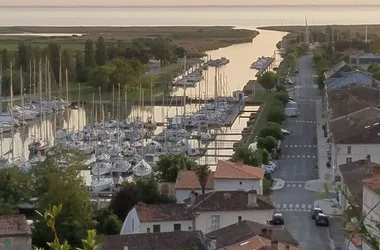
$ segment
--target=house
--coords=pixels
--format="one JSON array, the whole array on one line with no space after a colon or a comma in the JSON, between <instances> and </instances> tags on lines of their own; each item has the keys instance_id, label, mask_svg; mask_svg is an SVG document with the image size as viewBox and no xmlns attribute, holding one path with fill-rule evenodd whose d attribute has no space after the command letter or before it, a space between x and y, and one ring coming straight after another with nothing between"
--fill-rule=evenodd
<instances>
[{"instance_id":1,"label":"house","mask_svg":"<svg viewBox=\"0 0 380 250\"><path fill-rule=\"evenodd\" d=\"M206 238L210 238L215 239L217 249L242 249L244 250L261 249L266 246L270 246L273 241L278 243L278 248L274 249L299 249L299 242L282 226L273 226L259 223L247 220L242 221L206 234ZM290 248L286 248L287 245Z\"/></svg>"},{"instance_id":2,"label":"house","mask_svg":"<svg viewBox=\"0 0 380 250\"><path fill-rule=\"evenodd\" d=\"M135 234L131 235L118 235L106 236L104 240L103 246L102 250L184 250L188 249L207 250L215 250L215 248L211 241L206 241L201 231L178 231L176 232L148 233Z\"/></svg>"},{"instance_id":3,"label":"house","mask_svg":"<svg viewBox=\"0 0 380 250\"><path fill-rule=\"evenodd\" d=\"M203 195L194 196L194 194L184 202L190 206L194 214L194 220L195 230L200 230L205 233L211 232L243 220L249 220L261 223L266 223L268 219L272 217L275 207L269 197L257 194L256 190L252 190L247 192L243 191L216 191Z\"/></svg>"},{"instance_id":4,"label":"house","mask_svg":"<svg viewBox=\"0 0 380 250\"><path fill-rule=\"evenodd\" d=\"M380 57L379 55L367 54L360 54L358 55L353 55L349 56L349 61L350 65L355 66L359 66L366 69L371 65L374 64L379 64L380 62Z\"/></svg>"},{"instance_id":5,"label":"house","mask_svg":"<svg viewBox=\"0 0 380 250\"><path fill-rule=\"evenodd\" d=\"M4 216L0 216L0 250L32 250L32 234L30 226L28 224L26 217L23 215L8 215Z\"/></svg>"},{"instance_id":6,"label":"house","mask_svg":"<svg viewBox=\"0 0 380 250\"><path fill-rule=\"evenodd\" d=\"M259 194L263 194L263 188L262 188L265 170L261 168L253 167L242 164L229 161L218 161L215 172L210 174L206 186L206 193L217 191L233 191L240 190L244 191L255 190ZM195 191L196 195L201 194L201 188L197 177L194 171L180 171L177 177L177 180L175 186L175 195L178 203L182 203L185 199L189 198L191 192Z\"/></svg>"},{"instance_id":7,"label":"house","mask_svg":"<svg viewBox=\"0 0 380 250\"><path fill-rule=\"evenodd\" d=\"M380 85L380 82L374 79L372 73L356 70L354 71L353 71L341 73L339 78L330 78L326 80L325 81L325 88L327 92L343 88L352 84L358 84L371 86L376 87Z\"/></svg>"},{"instance_id":8,"label":"house","mask_svg":"<svg viewBox=\"0 0 380 250\"><path fill-rule=\"evenodd\" d=\"M343 73L347 72L352 71L352 69L346 62L342 61L341 61L332 68L324 73L325 79L325 81L327 81L331 79L339 78L341 77Z\"/></svg>"},{"instance_id":9,"label":"house","mask_svg":"<svg viewBox=\"0 0 380 250\"><path fill-rule=\"evenodd\" d=\"M371 106L366 108L356 111L347 115L330 120L328 124L328 129L330 133L328 141L331 143L330 162L335 172L340 165L367 158L369 160L375 162L380 162L380 109Z\"/></svg>"},{"instance_id":10,"label":"house","mask_svg":"<svg viewBox=\"0 0 380 250\"><path fill-rule=\"evenodd\" d=\"M197 195L192 191L190 198L186 199L184 204L147 204L139 203L129 212L123 224L120 235L129 234L156 232L185 231L199 230L205 233L213 231L223 227L228 226L244 219L250 220L266 224L266 220L272 216L275 208L273 202L266 196L257 194L256 190L252 190L248 192L242 191L215 191L202 195Z\"/></svg>"},{"instance_id":11,"label":"house","mask_svg":"<svg viewBox=\"0 0 380 250\"><path fill-rule=\"evenodd\" d=\"M364 219L364 224L369 232L377 238L379 234L380 224L379 226L380 216L380 205L379 207L380 199L380 173L379 168L374 168L374 176L363 180L363 208L362 213L366 215ZM362 239L362 250L368 250L373 249L369 245L366 239Z\"/></svg>"},{"instance_id":12,"label":"house","mask_svg":"<svg viewBox=\"0 0 380 250\"><path fill-rule=\"evenodd\" d=\"M193 230L194 226L193 225L194 217L191 210L184 204L151 204L137 203L128 214L123 224L120 234L124 235L125 234L148 233L180 231L186 231Z\"/></svg>"},{"instance_id":13,"label":"house","mask_svg":"<svg viewBox=\"0 0 380 250\"><path fill-rule=\"evenodd\" d=\"M365 108L371 106L380 106L380 89L371 86L359 84L353 84L345 87L327 92L327 98L328 104L326 105L327 109L326 115L327 114L329 115L329 119L333 119L350 114L351 113Z\"/></svg>"}]
</instances>

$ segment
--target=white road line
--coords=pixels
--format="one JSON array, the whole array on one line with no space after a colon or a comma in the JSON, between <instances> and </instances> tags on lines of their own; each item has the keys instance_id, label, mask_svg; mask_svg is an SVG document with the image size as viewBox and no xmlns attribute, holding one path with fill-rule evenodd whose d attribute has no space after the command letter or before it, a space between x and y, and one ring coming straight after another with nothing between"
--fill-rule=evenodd
<instances>
[{"instance_id":1,"label":"white road line","mask_svg":"<svg viewBox=\"0 0 380 250\"><path fill-rule=\"evenodd\" d=\"M292 187L296 187L296 185L294 184L292 184Z\"/></svg>"},{"instance_id":2,"label":"white road line","mask_svg":"<svg viewBox=\"0 0 380 250\"><path fill-rule=\"evenodd\" d=\"M287 204L283 204L283 208L285 208L286 210Z\"/></svg>"},{"instance_id":3,"label":"white road line","mask_svg":"<svg viewBox=\"0 0 380 250\"><path fill-rule=\"evenodd\" d=\"M281 208L281 204L276 204L276 206L277 208Z\"/></svg>"},{"instance_id":4,"label":"white road line","mask_svg":"<svg viewBox=\"0 0 380 250\"><path fill-rule=\"evenodd\" d=\"M299 184L298 187L302 187L302 184Z\"/></svg>"},{"instance_id":5,"label":"white road line","mask_svg":"<svg viewBox=\"0 0 380 250\"><path fill-rule=\"evenodd\" d=\"M289 208L293 208L293 204L289 204Z\"/></svg>"},{"instance_id":6,"label":"white road line","mask_svg":"<svg viewBox=\"0 0 380 250\"><path fill-rule=\"evenodd\" d=\"M311 209L312 207L312 205L308 205L308 209Z\"/></svg>"},{"instance_id":7,"label":"white road line","mask_svg":"<svg viewBox=\"0 0 380 250\"><path fill-rule=\"evenodd\" d=\"M304 204L302 204L302 209L305 209L306 205Z\"/></svg>"},{"instance_id":8,"label":"white road line","mask_svg":"<svg viewBox=\"0 0 380 250\"><path fill-rule=\"evenodd\" d=\"M296 204L295 207L297 210L299 208L299 204Z\"/></svg>"}]
</instances>

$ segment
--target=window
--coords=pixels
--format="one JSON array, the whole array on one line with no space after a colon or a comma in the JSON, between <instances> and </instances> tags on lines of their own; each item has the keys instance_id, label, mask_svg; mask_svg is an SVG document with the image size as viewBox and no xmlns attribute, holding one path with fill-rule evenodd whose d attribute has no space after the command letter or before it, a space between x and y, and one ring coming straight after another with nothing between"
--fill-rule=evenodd
<instances>
[{"instance_id":1,"label":"window","mask_svg":"<svg viewBox=\"0 0 380 250\"><path fill-rule=\"evenodd\" d=\"M147 230L147 233L150 233L150 228L148 226Z\"/></svg>"},{"instance_id":2,"label":"window","mask_svg":"<svg viewBox=\"0 0 380 250\"><path fill-rule=\"evenodd\" d=\"M192 227L190 225L188 228L188 231L191 231L192 229Z\"/></svg>"},{"instance_id":3,"label":"window","mask_svg":"<svg viewBox=\"0 0 380 250\"><path fill-rule=\"evenodd\" d=\"M174 224L174 231L181 231L181 224L180 223L178 224Z\"/></svg>"},{"instance_id":4,"label":"window","mask_svg":"<svg viewBox=\"0 0 380 250\"><path fill-rule=\"evenodd\" d=\"M351 157L347 157L346 159L346 163L351 163L352 162L352 158Z\"/></svg>"},{"instance_id":5,"label":"window","mask_svg":"<svg viewBox=\"0 0 380 250\"><path fill-rule=\"evenodd\" d=\"M242 221L242 217L240 216L238 216L238 222L241 222Z\"/></svg>"},{"instance_id":6,"label":"window","mask_svg":"<svg viewBox=\"0 0 380 250\"><path fill-rule=\"evenodd\" d=\"M220 216L218 215L212 215L211 218L211 231L214 231L219 229L220 225Z\"/></svg>"},{"instance_id":7,"label":"window","mask_svg":"<svg viewBox=\"0 0 380 250\"><path fill-rule=\"evenodd\" d=\"M132 218L132 223L131 228L132 226L132 232L134 232L134 218Z\"/></svg>"},{"instance_id":8,"label":"window","mask_svg":"<svg viewBox=\"0 0 380 250\"><path fill-rule=\"evenodd\" d=\"M370 163L371 159L371 155L367 155L366 159L367 157L367 161L369 161Z\"/></svg>"},{"instance_id":9,"label":"window","mask_svg":"<svg viewBox=\"0 0 380 250\"><path fill-rule=\"evenodd\" d=\"M239 185L242 185L242 181L241 182L240 180Z\"/></svg>"},{"instance_id":10,"label":"window","mask_svg":"<svg viewBox=\"0 0 380 250\"><path fill-rule=\"evenodd\" d=\"M4 248L2 249L7 250L11 250L12 248L12 239L4 239Z\"/></svg>"},{"instance_id":11,"label":"window","mask_svg":"<svg viewBox=\"0 0 380 250\"><path fill-rule=\"evenodd\" d=\"M351 146L347 146L347 154L351 154Z\"/></svg>"},{"instance_id":12,"label":"window","mask_svg":"<svg viewBox=\"0 0 380 250\"><path fill-rule=\"evenodd\" d=\"M156 233L160 232L160 225L153 225L153 232Z\"/></svg>"}]
</instances>

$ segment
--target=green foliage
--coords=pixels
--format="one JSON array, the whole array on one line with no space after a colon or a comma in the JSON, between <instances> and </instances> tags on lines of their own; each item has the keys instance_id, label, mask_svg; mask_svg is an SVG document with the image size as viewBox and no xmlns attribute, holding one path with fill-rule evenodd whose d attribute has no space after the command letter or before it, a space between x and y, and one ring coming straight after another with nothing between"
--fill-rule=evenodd
<instances>
[{"instance_id":1,"label":"green foliage","mask_svg":"<svg viewBox=\"0 0 380 250\"><path fill-rule=\"evenodd\" d=\"M18 51L16 60L16 64L18 68L22 68L26 71L29 67L30 54L31 52L29 47L23 42L21 42L18 46Z\"/></svg>"},{"instance_id":2,"label":"green foliage","mask_svg":"<svg viewBox=\"0 0 380 250\"><path fill-rule=\"evenodd\" d=\"M271 105L266 117L268 122L271 122L280 124L285 120L284 107L283 107L276 105Z\"/></svg>"},{"instance_id":3,"label":"green foliage","mask_svg":"<svg viewBox=\"0 0 380 250\"><path fill-rule=\"evenodd\" d=\"M319 89L324 89L325 87L325 75L324 73L320 73L318 76L317 80L317 84Z\"/></svg>"},{"instance_id":4,"label":"green foliage","mask_svg":"<svg viewBox=\"0 0 380 250\"><path fill-rule=\"evenodd\" d=\"M284 105L286 105L287 104L289 100L289 96L287 92L285 91L278 91L273 94L273 98L278 100Z\"/></svg>"},{"instance_id":5,"label":"green foliage","mask_svg":"<svg viewBox=\"0 0 380 250\"><path fill-rule=\"evenodd\" d=\"M50 250L68 250L72 249L67 240L60 240L58 236L56 225L58 215L62 212L62 203L58 206L49 207L43 214L38 212L37 213L45 220L42 222L46 223L47 227L51 230L54 236L53 241L47 243ZM102 242L101 238L97 236L95 230L88 230L86 238L81 240L83 249L77 248L77 250L94 250L99 248ZM44 248L38 248L35 250L44 250Z\"/></svg>"},{"instance_id":6,"label":"green foliage","mask_svg":"<svg viewBox=\"0 0 380 250\"><path fill-rule=\"evenodd\" d=\"M284 135L283 134L281 130L281 126L277 123L269 122L266 127L265 127L260 131L259 136L259 137L266 138L267 136L271 136L275 138L277 140L283 140Z\"/></svg>"},{"instance_id":7,"label":"green foliage","mask_svg":"<svg viewBox=\"0 0 380 250\"><path fill-rule=\"evenodd\" d=\"M104 220L102 224L102 233L108 235L118 235L120 232L123 224L116 215L112 214L109 214Z\"/></svg>"},{"instance_id":8,"label":"green foliage","mask_svg":"<svg viewBox=\"0 0 380 250\"><path fill-rule=\"evenodd\" d=\"M81 52L77 52L75 56L75 73L76 81L79 82L86 82L87 80L87 72L85 68L83 55L82 54Z\"/></svg>"},{"instance_id":9,"label":"green foliage","mask_svg":"<svg viewBox=\"0 0 380 250\"><path fill-rule=\"evenodd\" d=\"M160 194L157 182L152 178L143 178L131 183L125 182L120 189L112 199L110 205L109 210L113 213L123 222L128 213L138 202L142 202L148 204L154 204L167 203L174 202L174 200L166 194Z\"/></svg>"},{"instance_id":10,"label":"green foliage","mask_svg":"<svg viewBox=\"0 0 380 250\"><path fill-rule=\"evenodd\" d=\"M296 65L297 59L297 55L293 54L295 53L291 53L286 55L286 59L291 66Z\"/></svg>"},{"instance_id":11,"label":"green foliage","mask_svg":"<svg viewBox=\"0 0 380 250\"><path fill-rule=\"evenodd\" d=\"M29 179L29 175L21 171L20 167L14 166L16 167L4 168L0 168L0 215L5 215L14 214L18 213L18 206L19 204L28 200L30 192L30 189L28 183Z\"/></svg>"},{"instance_id":12,"label":"green foliage","mask_svg":"<svg viewBox=\"0 0 380 250\"><path fill-rule=\"evenodd\" d=\"M268 91L272 90L274 88L278 81L278 76L275 72L269 71L263 74L258 78L258 82L262 85L262 87Z\"/></svg>"},{"instance_id":13,"label":"green foliage","mask_svg":"<svg viewBox=\"0 0 380 250\"><path fill-rule=\"evenodd\" d=\"M265 151L271 152L275 149L277 148L278 142L273 136L268 136L264 138L259 138L257 142L258 144L257 143L258 148L263 149L267 150Z\"/></svg>"},{"instance_id":14,"label":"green foliage","mask_svg":"<svg viewBox=\"0 0 380 250\"><path fill-rule=\"evenodd\" d=\"M262 165L263 151L259 149L254 151L253 151L246 146L244 145L237 148L232 156L231 161L236 162L241 162L246 165L253 166L257 167Z\"/></svg>"},{"instance_id":15,"label":"green foliage","mask_svg":"<svg viewBox=\"0 0 380 250\"><path fill-rule=\"evenodd\" d=\"M10 64L10 60L9 51L7 49L3 49L2 51L1 49L1 62L2 70L8 69Z\"/></svg>"},{"instance_id":16,"label":"green foliage","mask_svg":"<svg viewBox=\"0 0 380 250\"><path fill-rule=\"evenodd\" d=\"M2 79L2 93L10 96L11 76L11 72L9 68L3 71ZM21 90L20 87L22 86L18 83L20 83L20 72L16 70L13 70L12 72L13 90L13 94L16 95L20 94Z\"/></svg>"},{"instance_id":17,"label":"green foliage","mask_svg":"<svg viewBox=\"0 0 380 250\"><path fill-rule=\"evenodd\" d=\"M193 160L184 154L175 155L173 154L164 154L156 164L157 176L158 180L162 182L175 182L177 178L177 175L180 170L195 170L197 166L197 163Z\"/></svg>"},{"instance_id":18,"label":"green foliage","mask_svg":"<svg viewBox=\"0 0 380 250\"><path fill-rule=\"evenodd\" d=\"M202 189L202 194L205 194L205 190L207 183L208 178L211 172L211 171L207 165L199 165L195 167L195 172L198 178L199 183Z\"/></svg>"},{"instance_id":19,"label":"green foliage","mask_svg":"<svg viewBox=\"0 0 380 250\"><path fill-rule=\"evenodd\" d=\"M83 184L83 180L80 174L80 170L87 168L84 163L85 158L80 154L75 152L55 150L52 155L48 155L46 160L33 168L31 174L31 182L33 192L32 196L38 199L37 207L40 212L50 208L52 204L62 204L63 206L55 225L59 232L58 237L66 240L73 245L79 245L81 237L85 235L87 229L91 228L94 224L92 207L89 194L86 188ZM35 229L33 233L33 237L34 243L38 246L43 246L47 241L51 241L53 236L44 222L39 221L35 223ZM64 168L57 167L62 159L68 160L68 166Z\"/></svg>"},{"instance_id":20,"label":"green foliage","mask_svg":"<svg viewBox=\"0 0 380 250\"><path fill-rule=\"evenodd\" d=\"M270 196L271 195L273 191L272 190L272 181L265 178L264 177L263 184L263 194L267 196Z\"/></svg>"},{"instance_id":21,"label":"green foliage","mask_svg":"<svg viewBox=\"0 0 380 250\"><path fill-rule=\"evenodd\" d=\"M49 61L50 67L53 73L53 80L56 79L58 83L59 75L60 59L61 47L59 44L52 42L51 41L48 45L47 50L47 58Z\"/></svg>"},{"instance_id":22,"label":"green foliage","mask_svg":"<svg viewBox=\"0 0 380 250\"><path fill-rule=\"evenodd\" d=\"M89 39L85 42L84 57L84 63L87 68L91 68L95 66L95 54L94 47L93 43L91 39Z\"/></svg>"},{"instance_id":23,"label":"green foliage","mask_svg":"<svg viewBox=\"0 0 380 250\"><path fill-rule=\"evenodd\" d=\"M107 61L108 60L107 51L104 39L102 36L99 36L98 41L97 39L95 54L95 59L96 65L101 66L103 66Z\"/></svg>"}]
</instances>

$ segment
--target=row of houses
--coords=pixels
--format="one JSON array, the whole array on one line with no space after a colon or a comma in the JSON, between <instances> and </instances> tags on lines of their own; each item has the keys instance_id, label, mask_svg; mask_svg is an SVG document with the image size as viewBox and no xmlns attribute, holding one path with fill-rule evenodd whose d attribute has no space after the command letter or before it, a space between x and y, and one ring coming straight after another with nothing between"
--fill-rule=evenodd
<instances>
[{"instance_id":1,"label":"row of houses","mask_svg":"<svg viewBox=\"0 0 380 250\"><path fill-rule=\"evenodd\" d=\"M376 207L380 202L380 163L380 127L380 82L373 78L370 73L352 69L347 63L341 62L325 74L325 93L326 135L329 143L328 156L328 167L332 167L334 179L339 188L338 199L341 207L346 209L350 215L365 215L364 223L369 231L378 236L380 225L380 207ZM365 250L370 249L367 239L363 239L352 229L352 225L348 222L346 243L343 249L356 250Z\"/></svg>"}]
</instances>

